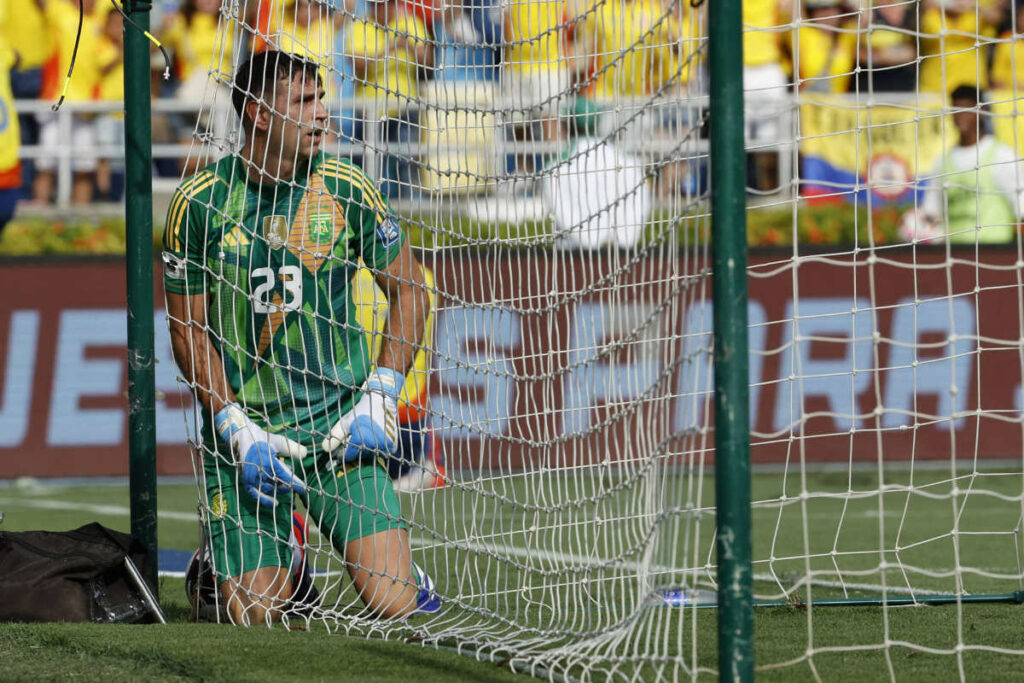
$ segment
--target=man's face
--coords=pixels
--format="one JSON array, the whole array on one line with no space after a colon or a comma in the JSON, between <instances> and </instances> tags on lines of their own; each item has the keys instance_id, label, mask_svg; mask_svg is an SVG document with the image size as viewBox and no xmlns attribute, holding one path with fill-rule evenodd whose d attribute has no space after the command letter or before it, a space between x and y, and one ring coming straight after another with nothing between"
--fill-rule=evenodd
<instances>
[{"instance_id":1,"label":"man's face","mask_svg":"<svg viewBox=\"0 0 1024 683\"><path fill-rule=\"evenodd\" d=\"M275 110L272 114L270 128L268 133L271 150L280 150L280 157L284 159L305 160L316 154L320 146L327 119L328 113L323 103L324 92L315 79L300 72L289 81L283 79L278 82L278 89L275 95Z\"/></svg>"},{"instance_id":2,"label":"man's face","mask_svg":"<svg viewBox=\"0 0 1024 683\"><path fill-rule=\"evenodd\" d=\"M967 99L954 99L951 104L954 107L953 120L955 127L961 135L969 135L978 131L979 116L976 110L977 105L974 101Z\"/></svg>"}]
</instances>

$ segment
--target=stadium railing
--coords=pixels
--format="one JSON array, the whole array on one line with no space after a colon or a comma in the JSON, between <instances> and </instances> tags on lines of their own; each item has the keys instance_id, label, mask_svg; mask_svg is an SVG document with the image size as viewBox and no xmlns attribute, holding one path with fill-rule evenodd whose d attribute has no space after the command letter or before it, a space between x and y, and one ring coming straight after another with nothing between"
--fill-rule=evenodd
<instances>
[{"instance_id":1,"label":"stadium railing","mask_svg":"<svg viewBox=\"0 0 1024 683\"><path fill-rule=\"evenodd\" d=\"M453 204L495 196L504 197L503 190L516 175L514 159L529 157L556 159L570 151L566 142L515 140L507 129L516 123L502 118L507 110L497 92L474 85L460 94L453 94L449 82L419 102L411 102L405 111L419 111L420 140L398 143L384 143L384 113L371 101L356 101L339 112L332 111L331 127L336 133L342 130L341 117L360 121L361 140L341 138L327 147L332 153L357 155L370 177L380 177L385 153L419 160L423 192L395 201L397 211L426 211L428 203L435 207L439 198ZM674 161L700 166L707 161L707 140L699 125L706 120L707 96L661 98L653 108L650 100L592 102L586 112L571 115L613 122L612 126L598 123L588 131L600 139L615 139L620 151L649 162L671 154ZM56 158L56 210L63 211L70 206L74 158L124 160L124 151L120 144L97 144L84 148L72 147L72 122L75 115L109 115L123 113L123 103L116 101L65 102L56 113L60 141L54 149L37 144L21 146L22 159ZM779 106L780 133L776 140L750 145L750 151L774 153L779 156L779 188L787 195L793 175L795 118L792 106ZM153 117L176 115L183 117L194 132L201 104L172 98L152 100ZM200 136L193 135L193 141L152 145L153 159L181 160L195 158ZM15 100L16 114L53 115L50 100ZM180 176L153 176L158 210L161 198L166 200L180 181ZM632 123L634 119L660 134L622 135ZM478 134L466 136L467 129Z\"/></svg>"}]
</instances>

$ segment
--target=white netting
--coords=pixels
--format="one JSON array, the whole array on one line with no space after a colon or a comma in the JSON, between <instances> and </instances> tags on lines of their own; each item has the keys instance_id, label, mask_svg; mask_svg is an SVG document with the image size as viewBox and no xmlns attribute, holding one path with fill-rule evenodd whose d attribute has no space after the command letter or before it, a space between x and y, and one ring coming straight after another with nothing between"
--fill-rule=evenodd
<instances>
[{"instance_id":1,"label":"white netting","mask_svg":"<svg viewBox=\"0 0 1024 683\"><path fill-rule=\"evenodd\" d=\"M420 638L551 675L665 680L716 672L714 592L715 584L707 142L706 8L681 0L595 0L419 5L236 0L221 7L217 49L190 171L229 154L249 159L219 180L197 180L178 207L196 207L208 252L192 274L254 300L237 273L253 272L251 260L227 277L215 250L279 240L305 265L350 262L311 240L332 190L319 181L297 154L278 139L255 156L231 107L234 71L254 47L295 51L316 62L329 114L322 151L360 166L384 197L346 195L330 219L389 202L429 279L362 268L352 286L358 320L328 316L336 329L375 328L374 353L398 336L384 322L395 307L380 287L429 292L432 314L418 350L420 407L409 433L428 434L434 450L408 447L400 498L413 560L431 576L444 603L439 614L389 622L370 617L350 584L349 571L373 566L332 549L322 515L312 515L307 555L321 596L307 623L351 632ZM908 671L907 653L953 657L963 678L972 649L1024 652L1021 642L972 631L965 597L1021 591L1021 380L1023 325L1017 224L1023 178L1016 160L1016 23L1002 6L900 3L869 6L751 0L743 4L751 246L780 247L751 253L749 302L755 598L790 606L758 617L758 665L785 675L844 676L842 655L860 659L849 676L898 677ZM271 348L275 327L248 332L246 314L233 317L229 330L200 327L249 358L297 371L305 388L339 381ZM303 318L293 272L270 270L265 292L281 288L268 313ZM946 596L954 603L937 625L916 623L893 605ZM981 92L981 106L948 98L956 85L989 81L1003 88ZM845 620L819 605L882 599ZM243 182L254 167L285 182L269 192ZM259 390L299 403L294 380ZM206 516L225 516L200 486ZM300 436L312 448L325 436L317 428ZM197 452L212 459L215 449L196 436ZM263 403L249 413L274 421ZM292 209L259 207L291 198ZM405 314L423 316L423 298Z\"/></svg>"}]
</instances>

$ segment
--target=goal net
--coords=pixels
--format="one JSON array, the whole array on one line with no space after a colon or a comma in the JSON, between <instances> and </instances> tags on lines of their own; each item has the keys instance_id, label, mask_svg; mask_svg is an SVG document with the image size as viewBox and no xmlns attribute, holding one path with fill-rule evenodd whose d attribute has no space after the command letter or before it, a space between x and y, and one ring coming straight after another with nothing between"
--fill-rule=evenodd
<instances>
[{"instance_id":1,"label":"goal net","mask_svg":"<svg viewBox=\"0 0 1024 683\"><path fill-rule=\"evenodd\" d=\"M318 240L358 211L393 215L427 275L404 283L429 295L429 317L401 402L403 444L390 466L414 561L434 580L441 612L388 621L371 616L349 578L357 568L330 543L331 531L299 501L309 538L290 541L270 527L255 532L287 548L301 546L320 597L285 618L314 628L421 641L552 678L674 680L716 674L715 535L706 6L683 0L511 0L492 2L225 0L188 172L244 152L250 133L233 110L235 70L253 50L277 49L302 55L316 64L328 112L320 151L361 168L380 190L348 195L335 210L320 163L302 164L269 191L245 180L250 171L228 171L219 204L196 191L178 207L206 218L189 226L216 248L187 271L254 302L253 323L238 313L226 329L203 328L237 358L276 368L278 381L247 387L239 403L258 420L271 404L299 412L319 388L343 385L335 370L315 369L299 354L277 352L274 339L323 316L296 298L294 278L316 278L319 271L268 276L262 290L238 279L275 248L287 250L306 267L322 258ZM898 678L926 662L943 675L1024 652L1007 611L973 601L1014 600L1021 592L1023 263L1016 228L1024 177L1018 164L1016 18L994 6L900 3L854 6L824 1L783 3L749 0L743 4L748 182L750 261L749 337L754 588L758 667L768 676ZM385 267L350 256L323 257L352 277L334 327L362 331L370 358L393 338ZM192 442L202 517L226 529L243 523L209 485L219 448L198 430ZM949 99L956 85L984 85L973 103ZM277 101L288 80L261 102L287 120ZM904 606L948 602L930 613ZM302 438L313 449L326 430ZM250 152L242 169L261 166Z\"/></svg>"}]
</instances>

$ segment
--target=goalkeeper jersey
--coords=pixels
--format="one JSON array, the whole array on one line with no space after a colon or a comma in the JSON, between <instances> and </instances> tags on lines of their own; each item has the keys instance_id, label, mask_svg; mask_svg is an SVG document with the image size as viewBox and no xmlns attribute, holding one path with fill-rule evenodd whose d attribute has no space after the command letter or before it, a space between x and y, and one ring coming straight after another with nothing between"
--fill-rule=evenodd
<instances>
[{"instance_id":1,"label":"goalkeeper jersey","mask_svg":"<svg viewBox=\"0 0 1024 683\"><path fill-rule=\"evenodd\" d=\"M164 283L167 293L207 296L208 336L222 359L228 383L246 412L258 423L309 446L316 446L331 424L352 407L372 364L350 293L351 282L362 261L372 269L383 269L397 256L405 236L373 182L353 163L320 153L289 182L259 184L247 179L246 164L237 156L228 157L198 172L179 186L170 204L164 238ZM212 440L210 424L204 424L204 438Z\"/></svg>"}]
</instances>

